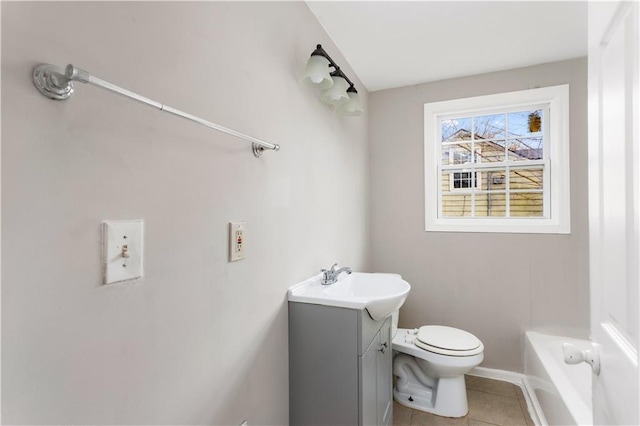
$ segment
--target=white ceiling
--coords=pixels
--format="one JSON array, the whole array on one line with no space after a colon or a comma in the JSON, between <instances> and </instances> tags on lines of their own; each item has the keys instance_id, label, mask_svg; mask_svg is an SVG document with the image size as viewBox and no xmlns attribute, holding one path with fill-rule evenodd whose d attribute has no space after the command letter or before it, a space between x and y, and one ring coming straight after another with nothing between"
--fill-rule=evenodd
<instances>
[{"instance_id":1,"label":"white ceiling","mask_svg":"<svg viewBox=\"0 0 640 426\"><path fill-rule=\"evenodd\" d=\"M307 1L308 5L369 91L398 87L432 81L520 67L584 56L587 54L587 3L583 1L562 2L558 1L469 1L465 2L451 1L329 1L323 2Z\"/></svg>"}]
</instances>

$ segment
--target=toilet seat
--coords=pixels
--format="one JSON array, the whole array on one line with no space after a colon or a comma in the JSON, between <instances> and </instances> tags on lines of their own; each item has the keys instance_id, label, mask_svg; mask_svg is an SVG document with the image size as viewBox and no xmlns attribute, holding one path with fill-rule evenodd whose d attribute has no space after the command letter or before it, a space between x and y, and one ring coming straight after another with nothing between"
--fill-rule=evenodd
<instances>
[{"instance_id":1,"label":"toilet seat","mask_svg":"<svg viewBox=\"0 0 640 426\"><path fill-rule=\"evenodd\" d=\"M418 331L414 344L422 349L438 354L450 356L472 356L483 352L484 347L481 341L477 337L470 333L456 328L444 326L431 325L429 326L422 326Z\"/></svg>"}]
</instances>

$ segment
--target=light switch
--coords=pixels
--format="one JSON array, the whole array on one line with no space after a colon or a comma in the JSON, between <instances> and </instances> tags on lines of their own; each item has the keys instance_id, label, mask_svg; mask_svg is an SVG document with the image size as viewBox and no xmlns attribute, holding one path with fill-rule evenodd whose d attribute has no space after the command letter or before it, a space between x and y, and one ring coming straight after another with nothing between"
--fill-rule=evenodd
<instances>
[{"instance_id":1,"label":"light switch","mask_svg":"<svg viewBox=\"0 0 640 426\"><path fill-rule=\"evenodd\" d=\"M246 242L246 232L247 222L231 222L229 227L230 231L229 242L230 251L229 256L230 261L232 262L244 259L246 256L245 250Z\"/></svg>"},{"instance_id":2,"label":"light switch","mask_svg":"<svg viewBox=\"0 0 640 426\"><path fill-rule=\"evenodd\" d=\"M115 221L105 221L102 223L104 278L104 283L108 284L131 280L140 279L143 275L143 234L144 222L141 220Z\"/></svg>"}]
</instances>

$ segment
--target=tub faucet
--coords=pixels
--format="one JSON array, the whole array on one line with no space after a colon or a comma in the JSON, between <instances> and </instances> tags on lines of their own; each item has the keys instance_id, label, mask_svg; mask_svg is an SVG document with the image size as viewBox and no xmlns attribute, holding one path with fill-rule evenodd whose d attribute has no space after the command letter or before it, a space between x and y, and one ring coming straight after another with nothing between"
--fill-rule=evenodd
<instances>
[{"instance_id":1,"label":"tub faucet","mask_svg":"<svg viewBox=\"0 0 640 426\"><path fill-rule=\"evenodd\" d=\"M322 278L321 285L329 285L337 282L339 274L345 272L351 275L352 271L350 267L343 267L336 270L337 263L334 263L330 270L323 269L321 270L322 274Z\"/></svg>"}]
</instances>

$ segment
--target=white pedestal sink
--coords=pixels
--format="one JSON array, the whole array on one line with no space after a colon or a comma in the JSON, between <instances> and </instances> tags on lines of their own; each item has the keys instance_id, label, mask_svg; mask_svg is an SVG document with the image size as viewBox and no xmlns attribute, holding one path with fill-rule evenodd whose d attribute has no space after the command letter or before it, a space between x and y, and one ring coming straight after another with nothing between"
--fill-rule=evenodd
<instances>
[{"instance_id":1,"label":"white pedestal sink","mask_svg":"<svg viewBox=\"0 0 640 426\"><path fill-rule=\"evenodd\" d=\"M342 273L335 284L321 285L321 274L304 281L289 288L288 297L289 302L299 302L356 309L366 309L374 320L380 320L385 318L402 306L410 290L411 286L397 274L375 273L365 273L355 272L350 274Z\"/></svg>"}]
</instances>

